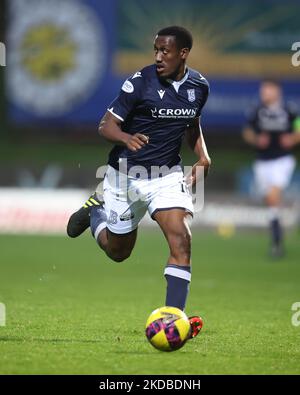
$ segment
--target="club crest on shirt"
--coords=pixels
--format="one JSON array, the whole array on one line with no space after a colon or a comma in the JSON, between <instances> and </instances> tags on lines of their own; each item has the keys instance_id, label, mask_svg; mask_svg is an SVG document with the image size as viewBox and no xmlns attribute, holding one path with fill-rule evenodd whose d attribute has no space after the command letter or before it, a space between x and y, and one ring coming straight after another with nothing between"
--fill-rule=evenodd
<instances>
[{"instance_id":1,"label":"club crest on shirt","mask_svg":"<svg viewBox=\"0 0 300 395\"><path fill-rule=\"evenodd\" d=\"M132 83L130 81L126 80L123 85L121 89L125 92L128 93L132 93L134 91L134 87Z\"/></svg>"},{"instance_id":2,"label":"club crest on shirt","mask_svg":"<svg viewBox=\"0 0 300 395\"><path fill-rule=\"evenodd\" d=\"M194 102L196 100L195 93L195 89L187 89L188 99L190 102Z\"/></svg>"}]
</instances>

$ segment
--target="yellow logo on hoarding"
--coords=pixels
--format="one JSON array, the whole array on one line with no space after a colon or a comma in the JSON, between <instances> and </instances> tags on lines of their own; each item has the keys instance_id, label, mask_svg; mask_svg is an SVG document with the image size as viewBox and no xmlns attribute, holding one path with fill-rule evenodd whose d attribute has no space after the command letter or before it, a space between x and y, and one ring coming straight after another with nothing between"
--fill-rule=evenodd
<instances>
[{"instance_id":1,"label":"yellow logo on hoarding","mask_svg":"<svg viewBox=\"0 0 300 395\"><path fill-rule=\"evenodd\" d=\"M76 57L77 47L76 42L73 41L68 30L63 27L48 23L32 27L27 31L21 44L22 59L22 63L25 69L36 78L45 82L48 81L56 81L64 77L65 74L76 68Z\"/></svg>"},{"instance_id":2,"label":"yellow logo on hoarding","mask_svg":"<svg viewBox=\"0 0 300 395\"><path fill-rule=\"evenodd\" d=\"M7 83L9 99L20 107L30 111L39 116L56 116L66 113L87 100L95 91L104 75L106 62L106 48L104 38L104 30L100 20L89 5L77 0L68 1L54 0L48 1L32 0L28 3L17 0L10 0L11 21L8 31L8 43L9 50L7 62L8 66Z\"/></svg>"}]
</instances>

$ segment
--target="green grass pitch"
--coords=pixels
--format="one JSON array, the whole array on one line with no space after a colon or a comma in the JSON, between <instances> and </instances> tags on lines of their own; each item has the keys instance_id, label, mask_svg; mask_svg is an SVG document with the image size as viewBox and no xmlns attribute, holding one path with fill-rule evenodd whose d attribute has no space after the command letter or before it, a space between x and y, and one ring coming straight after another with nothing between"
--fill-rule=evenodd
<instances>
[{"instance_id":1,"label":"green grass pitch","mask_svg":"<svg viewBox=\"0 0 300 395\"><path fill-rule=\"evenodd\" d=\"M267 237L265 233L238 233L228 240L222 239L215 232L193 231L193 268L191 288L186 313L191 314L199 313L204 317L205 325L201 334L178 351L169 354L155 350L147 341L144 334L145 320L152 310L163 305L165 296L165 281L162 273L169 252L163 237L158 231L141 230L134 253L128 261L121 263L113 263L102 253L88 234L75 240L62 237L30 236L0 236L1 261L0 268L0 302L5 303L7 312L6 326L0 327L0 374L300 374L300 328L292 325L292 304L300 300L300 234L292 233L287 235L288 255L282 261L272 262L266 257Z\"/></svg>"}]
</instances>

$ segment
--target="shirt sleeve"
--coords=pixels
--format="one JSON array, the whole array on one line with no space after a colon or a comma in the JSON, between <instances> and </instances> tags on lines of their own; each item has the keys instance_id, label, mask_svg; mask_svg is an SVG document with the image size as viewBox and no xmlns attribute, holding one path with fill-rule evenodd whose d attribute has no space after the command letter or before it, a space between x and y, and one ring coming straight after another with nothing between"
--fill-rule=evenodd
<instances>
[{"instance_id":1,"label":"shirt sleeve","mask_svg":"<svg viewBox=\"0 0 300 395\"><path fill-rule=\"evenodd\" d=\"M141 99L142 94L143 78L141 72L136 72L132 77L127 79L123 84L119 93L119 94L108 107L108 111L110 112L119 119L124 122L126 118L135 108Z\"/></svg>"},{"instance_id":2,"label":"shirt sleeve","mask_svg":"<svg viewBox=\"0 0 300 395\"><path fill-rule=\"evenodd\" d=\"M209 85L207 81L205 81L206 83L204 86L203 84L202 95L200 98L200 100L198 110L196 116L196 117L200 117L201 115L202 110L207 101L210 91Z\"/></svg>"}]
</instances>

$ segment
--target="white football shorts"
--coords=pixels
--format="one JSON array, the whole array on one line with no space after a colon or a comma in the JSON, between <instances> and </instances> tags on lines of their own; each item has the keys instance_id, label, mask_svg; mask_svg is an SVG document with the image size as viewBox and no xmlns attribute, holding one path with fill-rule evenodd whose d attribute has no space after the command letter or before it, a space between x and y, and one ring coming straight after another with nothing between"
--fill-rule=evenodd
<instances>
[{"instance_id":1,"label":"white football shorts","mask_svg":"<svg viewBox=\"0 0 300 395\"><path fill-rule=\"evenodd\" d=\"M259 194L264 196L272 187L277 187L281 189L285 189L289 184L291 180L296 164L295 158L291 155L287 155L276 159L266 160L259 160L255 161L253 168L255 181L255 185Z\"/></svg>"},{"instance_id":2,"label":"white football shorts","mask_svg":"<svg viewBox=\"0 0 300 395\"><path fill-rule=\"evenodd\" d=\"M189 212L193 215L194 210L191 196L186 185L183 173L180 166L176 166L176 171L163 176L150 179L134 178L119 172L112 167L108 166L103 183L103 191L104 205L107 216L107 226L110 231L117 234L126 234L136 229L147 211L153 219L154 212L161 210L165 210L175 208L182 208Z\"/></svg>"}]
</instances>

